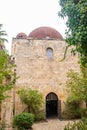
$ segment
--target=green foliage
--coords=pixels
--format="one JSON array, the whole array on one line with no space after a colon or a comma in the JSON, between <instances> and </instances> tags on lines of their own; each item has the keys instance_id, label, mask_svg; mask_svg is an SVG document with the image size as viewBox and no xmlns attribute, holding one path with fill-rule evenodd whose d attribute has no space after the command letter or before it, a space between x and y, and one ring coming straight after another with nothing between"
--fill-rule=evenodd
<instances>
[{"instance_id":1,"label":"green foliage","mask_svg":"<svg viewBox=\"0 0 87 130\"><path fill-rule=\"evenodd\" d=\"M14 81L15 79L16 81L16 76L14 76L14 72L12 71L14 67L14 66L11 61L11 59L6 50L5 51L5 47L4 42L6 41L7 43L7 39L3 37L7 36L7 34L3 29L2 31L2 26L4 25L0 24L0 104L1 102L1 101L5 99L7 96L5 94L6 91L11 89L13 87Z\"/></svg>"},{"instance_id":2,"label":"green foliage","mask_svg":"<svg viewBox=\"0 0 87 130\"><path fill-rule=\"evenodd\" d=\"M6 31L2 30L2 26L4 25L0 24L0 47L1 49L5 49L4 41L5 42L6 41L7 42L9 41L5 38L3 38L7 36L7 35Z\"/></svg>"},{"instance_id":3,"label":"green foliage","mask_svg":"<svg viewBox=\"0 0 87 130\"><path fill-rule=\"evenodd\" d=\"M62 118L65 119L76 119L81 118L81 111L79 110L81 110L80 106L80 102L78 101L74 101L68 102L68 100L65 104L65 108L62 114Z\"/></svg>"},{"instance_id":4,"label":"green foliage","mask_svg":"<svg viewBox=\"0 0 87 130\"><path fill-rule=\"evenodd\" d=\"M45 119L45 112L42 110L41 110L35 113L35 121L44 121Z\"/></svg>"},{"instance_id":5,"label":"green foliage","mask_svg":"<svg viewBox=\"0 0 87 130\"><path fill-rule=\"evenodd\" d=\"M13 119L13 126L18 126L16 127L20 130L25 130L31 128L32 124L33 126L34 120L34 115L30 113L23 113L16 115Z\"/></svg>"},{"instance_id":6,"label":"green foliage","mask_svg":"<svg viewBox=\"0 0 87 130\"><path fill-rule=\"evenodd\" d=\"M66 83L66 89L67 87L66 91L67 90L69 94L68 100L71 101L75 100L78 101L85 101L86 103L87 99L87 78L83 76L83 75L78 73L71 70L72 71L69 71L67 75L68 79Z\"/></svg>"},{"instance_id":7,"label":"green foliage","mask_svg":"<svg viewBox=\"0 0 87 130\"><path fill-rule=\"evenodd\" d=\"M71 70L71 71L68 72L67 76L68 78L66 84L66 90L68 93L67 104L68 102L67 106L69 107L66 107L70 110L71 114L73 111L73 116L77 116L75 114L79 115L80 116L87 116L86 112L87 110L87 78L83 76L85 75L81 74L80 74ZM85 102L86 106L85 108L81 108L82 101L83 102ZM72 104L73 103L75 104ZM73 108L75 109L72 109Z\"/></svg>"},{"instance_id":8,"label":"green foliage","mask_svg":"<svg viewBox=\"0 0 87 130\"><path fill-rule=\"evenodd\" d=\"M87 130L87 120L80 120L82 121L75 122L71 124L72 123L68 123L65 127L64 130Z\"/></svg>"},{"instance_id":9,"label":"green foliage","mask_svg":"<svg viewBox=\"0 0 87 130\"><path fill-rule=\"evenodd\" d=\"M13 82L15 78L14 73L12 69L13 67L14 69L14 65L10 63L12 62L11 61L10 57L6 51L2 50L0 50L0 102L6 98L7 96L5 94L6 91L11 89L13 86L14 82Z\"/></svg>"},{"instance_id":10,"label":"green foliage","mask_svg":"<svg viewBox=\"0 0 87 130\"><path fill-rule=\"evenodd\" d=\"M18 91L18 93L22 102L28 106L28 111L34 113L34 114L38 112L38 111L41 107L43 103L43 97L41 93L37 90L28 89L26 88L27 89L22 89Z\"/></svg>"},{"instance_id":11,"label":"green foliage","mask_svg":"<svg viewBox=\"0 0 87 130\"><path fill-rule=\"evenodd\" d=\"M76 48L73 48L71 52L75 55L77 51L80 55L80 61L79 61L81 69L82 74L78 74L77 72L70 71L68 74L68 79L66 84L67 90L67 91L69 94L68 99L67 99L69 103L72 103L73 101L77 102L84 101L86 104L86 108L87 106L87 1L85 0L60 0L61 11L59 12L59 16L61 16L63 18L67 18L66 24L67 28L66 33L66 38L67 46L65 52L64 59L68 48L69 47L73 45ZM85 115L87 108L85 109L81 109L78 111L82 114L80 115ZM68 108L70 111L69 107L68 105ZM72 106L71 104L70 106Z\"/></svg>"},{"instance_id":12,"label":"green foliage","mask_svg":"<svg viewBox=\"0 0 87 130\"><path fill-rule=\"evenodd\" d=\"M66 40L69 46L70 44L70 46L73 45L75 46L75 50L72 51L76 52L76 51L80 53L81 59L81 63L82 65L83 63L84 67L87 62L87 1L85 0L60 0L61 11L59 12L59 16L62 16L60 17L65 18L66 16L67 20L66 25L67 26L66 35Z\"/></svg>"},{"instance_id":13,"label":"green foliage","mask_svg":"<svg viewBox=\"0 0 87 130\"><path fill-rule=\"evenodd\" d=\"M6 126L5 122L2 122L0 125L0 130L5 130Z\"/></svg>"}]
</instances>

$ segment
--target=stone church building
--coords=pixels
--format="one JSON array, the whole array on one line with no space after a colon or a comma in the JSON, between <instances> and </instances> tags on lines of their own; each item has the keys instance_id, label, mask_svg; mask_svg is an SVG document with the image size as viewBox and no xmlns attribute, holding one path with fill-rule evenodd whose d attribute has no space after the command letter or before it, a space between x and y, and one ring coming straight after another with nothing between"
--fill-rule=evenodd
<instances>
[{"instance_id":1,"label":"stone church building","mask_svg":"<svg viewBox=\"0 0 87 130\"><path fill-rule=\"evenodd\" d=\"M62 61L64 54L66 44L62 36L57 30L50 27L39 27L31 32L28 36L24 33L19 33L16 37L12 39L12 54L14 58L16 66L16 72L19 77L16 82L15 86L11 93L12 97L6 106L8 107L7 110L8 110L6 115L7 121L9 117L9 123L11 118L12 121L13 113L17 114L24 111L25 107L21 102L16 92L20 89L24 87L35 89L42 93L42 94L44 98L44 105L43 109L45 113L46 118L47 118L52 115L52 116L56 116L61 119L61 114L64 108L64 102L66 101L67 95L66 91L65 90L65 86L67 78L67 72L71 69L77 71L79 70L78 59L75 55L75 57L71 54L70 50L67 52L65 60Z\"/></svg>"}]
</instances>

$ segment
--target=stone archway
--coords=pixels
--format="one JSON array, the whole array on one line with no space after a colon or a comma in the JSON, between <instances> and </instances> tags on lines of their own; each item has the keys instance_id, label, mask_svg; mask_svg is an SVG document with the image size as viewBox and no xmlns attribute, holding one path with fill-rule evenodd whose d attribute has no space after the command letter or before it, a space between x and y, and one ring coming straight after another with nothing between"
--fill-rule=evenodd
<instances>
[{"instance_id":1,"label":"stone archway","mask_svg":"<svg viewBox=\"0 0 87 130\"><path fill-rule=\"evenodd\" d=\"M47 118L52 117L58 117L58 112L59 102L58 98L56 94L52 92L50 92L46 97L46 116Z\"/></svg>"}]
</instances>

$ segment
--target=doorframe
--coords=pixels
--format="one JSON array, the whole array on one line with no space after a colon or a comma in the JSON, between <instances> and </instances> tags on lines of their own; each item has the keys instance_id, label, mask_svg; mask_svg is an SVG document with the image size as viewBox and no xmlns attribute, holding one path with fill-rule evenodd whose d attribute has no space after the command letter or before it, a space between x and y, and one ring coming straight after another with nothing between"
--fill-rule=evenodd
<instances>
[{"instance_id":1,"label":"doorframe","mask_svg":"<svg viewBox=\"0 0 87 130\"><path fill-rule=\"evenodd\" d=\"M48 109L46 108L47 98L48 97L48 100L52 100L53 97L51 96L54 95L54 97L57 100L57 116L59 119L61 119L61 100L59 100L57 94L53 92L50 92L46 95L46 98L45 98L45 113L46 113L46 118L47 118L47 111L46 110ZM51 95L51 94L53 94ZM50 96L49 95L50 95ZM48 97L49 96L49 97Z\"/></svg>"}]
</instances>

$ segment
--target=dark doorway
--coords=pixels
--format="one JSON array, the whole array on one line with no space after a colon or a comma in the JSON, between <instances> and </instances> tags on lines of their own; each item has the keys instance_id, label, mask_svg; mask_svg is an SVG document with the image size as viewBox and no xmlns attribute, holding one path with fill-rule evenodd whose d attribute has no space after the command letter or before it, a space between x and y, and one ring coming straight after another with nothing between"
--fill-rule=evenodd
<instances>
[{"instance_id":1,"label":"dark doorway","mask_svg":"<svg viewBox=\"0 0 87 130\"><path fill-rule=\"evenodd\" d=\"M58 117L58 99L56 94L52 92L50 93L46 96L46 115L47 119L49 117Z\"/></svg>"}]
</instances>

